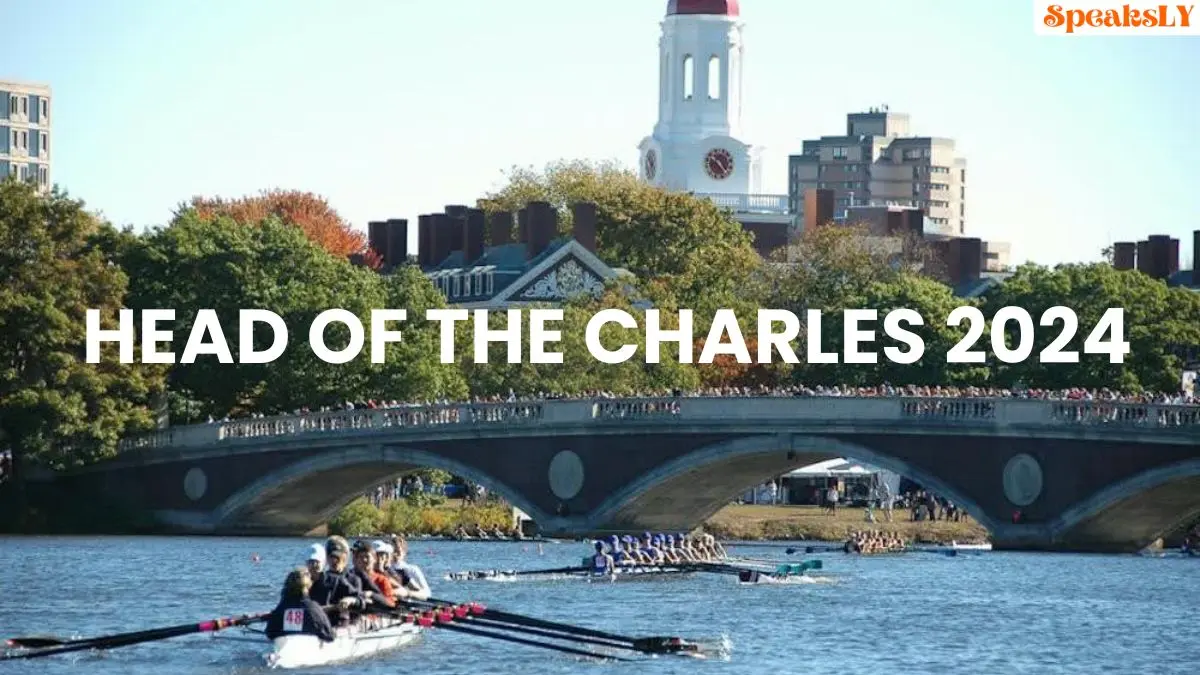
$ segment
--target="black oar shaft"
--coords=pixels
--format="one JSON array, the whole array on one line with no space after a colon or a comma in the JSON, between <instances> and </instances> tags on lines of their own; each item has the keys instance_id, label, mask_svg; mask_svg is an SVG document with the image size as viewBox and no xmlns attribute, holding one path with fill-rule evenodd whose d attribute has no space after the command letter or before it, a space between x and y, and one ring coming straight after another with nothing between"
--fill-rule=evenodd
<instances>
[{"instance_id":1,"label":"black oar shaft","mask_svg":"<svg viewBox=\"0 0 1200 675\"><path fill-rule=\"evenodd\" d=\"M633 644L637 639L573 625L550 621L489 608L485 608L482 616L503 620L507 622L563 632ZM451 605L456 604L449 601L431 598L428 602L436 604Z\"/></svg>"},{"instance_id":2,"label":"black oar shaft","mask_svg":"<svg viewBox=\"0 0 1200 675\"><path fill-rule=\"evenodd\" d=\"M516 636L486 631L471 627L447 623L434 623L437 628L503 641L551 650L585 657L621 661L628 661L629 659L608 655L600 654L586 650L521 638Z\"/></svg>"},{"instance_id":3,"label":"black oar shaft","mask_svg":"<svg viewBox=\"0 0 1200 675\"><path fill-rule=\"evenodd\" d=\"M245 625L267 619L268 613L233 618L221 619L208 621L99 637L65 641L58 646L32 651L9 654L0 654L0 660L37 658L91 649L108 649L203 632L211 632L238 625Z\"/></svg>"},{"instance_id":4,"label":"black oar shaft","mask_svg":"<svg viewBox=\"0 0 1200 675\"><path fill-rule=\"evenodd\" d=\"M629 649L631 645L622 642L566 633L513 624L482 617L469 617L471 623L484 627L505 630L518 630L523 633L545 638L572 641L606 647Z\"/></svg>"}]
</instances>

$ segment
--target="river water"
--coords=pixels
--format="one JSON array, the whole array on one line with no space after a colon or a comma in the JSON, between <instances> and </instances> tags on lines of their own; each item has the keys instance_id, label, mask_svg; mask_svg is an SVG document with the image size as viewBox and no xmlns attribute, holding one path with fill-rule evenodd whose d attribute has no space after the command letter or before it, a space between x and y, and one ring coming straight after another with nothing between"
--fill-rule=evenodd
<instances>
[{"instance_id":1,"label":"river water","mask_svg":"<svg viewBox=\"0 0 1200 675\"><path fill-rule=\"evenodd\" d=\"M951 557L919 553L877 558L826 554L823 583L739 586L734 578L716 575L596 585L581 580L452 582L441 579L446 572L470 569L528 569L578 564L589 548L578 543L536 544L413 542L411 559L425 569L437 597L478 601L499 608L625 634L727 638L733 649L727 660L649 658L638 664L587 661L561 654L433 629L406 649L346 666L308 671L390 675L417 671L423 675L568 673L574 675L698 673L741 674L820 672L859 673L1196 673L1200 655L1200 559L1000 553ZM0 638L21 635L93 636L270 610L286 571L301 561L309 542L297 539L182 538L37 538L0 538ZM73 654L36 660L0 662L0 675L88 672L92 675L151 675L161 673L264 673L257 660L261 644L208 636L189 636L102 653ZM789 559L780 547L734 546L730 554Z\"/></svg>"}]
</instances>

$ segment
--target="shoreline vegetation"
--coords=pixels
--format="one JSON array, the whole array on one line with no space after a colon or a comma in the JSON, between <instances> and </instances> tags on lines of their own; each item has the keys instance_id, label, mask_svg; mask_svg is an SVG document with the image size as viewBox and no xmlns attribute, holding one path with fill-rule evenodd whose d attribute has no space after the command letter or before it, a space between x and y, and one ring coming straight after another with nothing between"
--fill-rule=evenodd
<instances>
[{"instance_id":1,"label":"shoreline vegetation","mask_svg":"<svg viewBox=\"0 0 1200 675\"><path fill-rule=\"evenodd\" d=\"M815 506L789 505L728 505L707 521L701 529L725 541L843 541L854 531L873 530L896 533L908 543L939 544L954 541L960 543L985 543L990 541L986 529L969 517L959 521L910 521L907 510L894 510L892 523L883 522L883 511L876 510L876 523L867 522L865 508L839 508L835 516ZM489 531L496 527L509 532L513 525L512 507L502 502L479 505L465 505L458 499L446 499L436 503L416 504L405 499L390 501L378 508L365 498L359 498L340 511L321 532L349 536L366 534L403 534L409 536L450 536L459 525L472 529L476 524Z\"/></svg>"}]
</instances>

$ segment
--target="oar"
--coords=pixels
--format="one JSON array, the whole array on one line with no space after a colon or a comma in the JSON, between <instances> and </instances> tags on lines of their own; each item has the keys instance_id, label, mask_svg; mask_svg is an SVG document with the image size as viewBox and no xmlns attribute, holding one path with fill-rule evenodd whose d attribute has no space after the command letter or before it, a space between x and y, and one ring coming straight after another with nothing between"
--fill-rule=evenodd
<instances>
[{"instance_id":1,"label":"oar","mask_svg":"<svg viewBox=\"0 0 1200 675\"><path fill-rule=\"evenodd\" d=\"M802 552L806 554L829 552L844 552L844 546L825 545L823 546L806 546L802 548L796 547L790 547L785 550L786 554L791 555Z\"/></svg>"},{"instance_id":2,"label":"oar","mask_svg":"<svg viewBox=\"0 0 1200 675\"><path fill-rule=\"evenodd\" d=\"M467 607L472 616L494 619L501 622L525 627L542 629L572 635L602 639L621 644L623 648L650 654L665 654L695 652L699 647L678 637L629 637L574 625L550 621L513 613L487 608L477 603L457 606ZM432 598L428 601L412 604L435 604L456 606L454 602Z\"/></svg>"},{"instance_id":3,"label":"oar","mask_svg":"<svg viewBox=\"0 0 1200 675\"><path fill-rule=\"evenodd\" d=\"M492 578L499 576L520 576L576 573L588 571L589 568L577 566L550 569L517 571L511 570L506 571L500 570L485 570L465 571L447 574L445 578L449 580L470 580Z\"/></svg>"},{"instance_id":4,"label":"oar","mask_svg":"<svg viewBox=\"0 0 1200 675\"><path fill-rule=\"evenodd\" d=\"M29 646L46 645L45 649L7 654L0 654L0 660L36 658L89 649L108 649L176 637L191 634L219 631L230 627L248 625L266 620L270 616L270 612L227 618L220 618L202 622L99 637L73 640L57 640L53 638L15 638L8 641L15 646Z\"/></svg>"},{"instance_id":5,"label":"oar","mask_svg":"<svg viewBox=\"0 0 1200 675\"><path fill-rule=\"evenodd\" d=\"M507 634L463 626L454 622L460 620L481 621L473 615L472 609L484 610L478 603L428 606L432 603L410 601L407 604L414 609L402 615L405 621L414 622L421 626L431 628L443 628L483 637L594 658L627 661L628 659L560 645L522 638ZM532 635L538 635L559 640L572 640L588 642L577 637L537 631L524 627L519 627L520 632ZM517 628L498 622L488 622L488 626L511 631ZM606 642L596 641L592 644L618 648L629 648L623 645ZM426 605L425 611L413 606L418 604Z\"/></svg>"}]
</instances>

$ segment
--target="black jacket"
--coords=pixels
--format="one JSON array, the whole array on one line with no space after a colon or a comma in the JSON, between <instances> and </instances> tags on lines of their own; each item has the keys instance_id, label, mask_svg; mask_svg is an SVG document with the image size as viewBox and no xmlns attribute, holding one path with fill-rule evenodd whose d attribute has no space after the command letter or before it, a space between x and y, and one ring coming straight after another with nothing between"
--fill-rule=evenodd
<instances>
[{"instance_id":1,"label":"black jacket","mask_svg":"<svg viewBox=\"0 0 1200 675\"><path fill-rule=\"evenodd\" d=\"M307 597L295 597L281 600L268 618L265 631L266 636L271 640L286 635L301 634L314 635L326 642L334 641L334 630L329 619L319 604Z\"/></svg>"},{"instance_id":2,"label":"black jacket","mask_svg":"<svg viewBox=\"0 0 1200 675\"><path fill-rule=\"evenodd\" d=\"M329 570L325 571L314 581L308 596L316 603L324 606L335 605L343 598L348 597L363 598L363 589L358 577L349 568L341 574Z\"/></svg>"}]
</instances>

